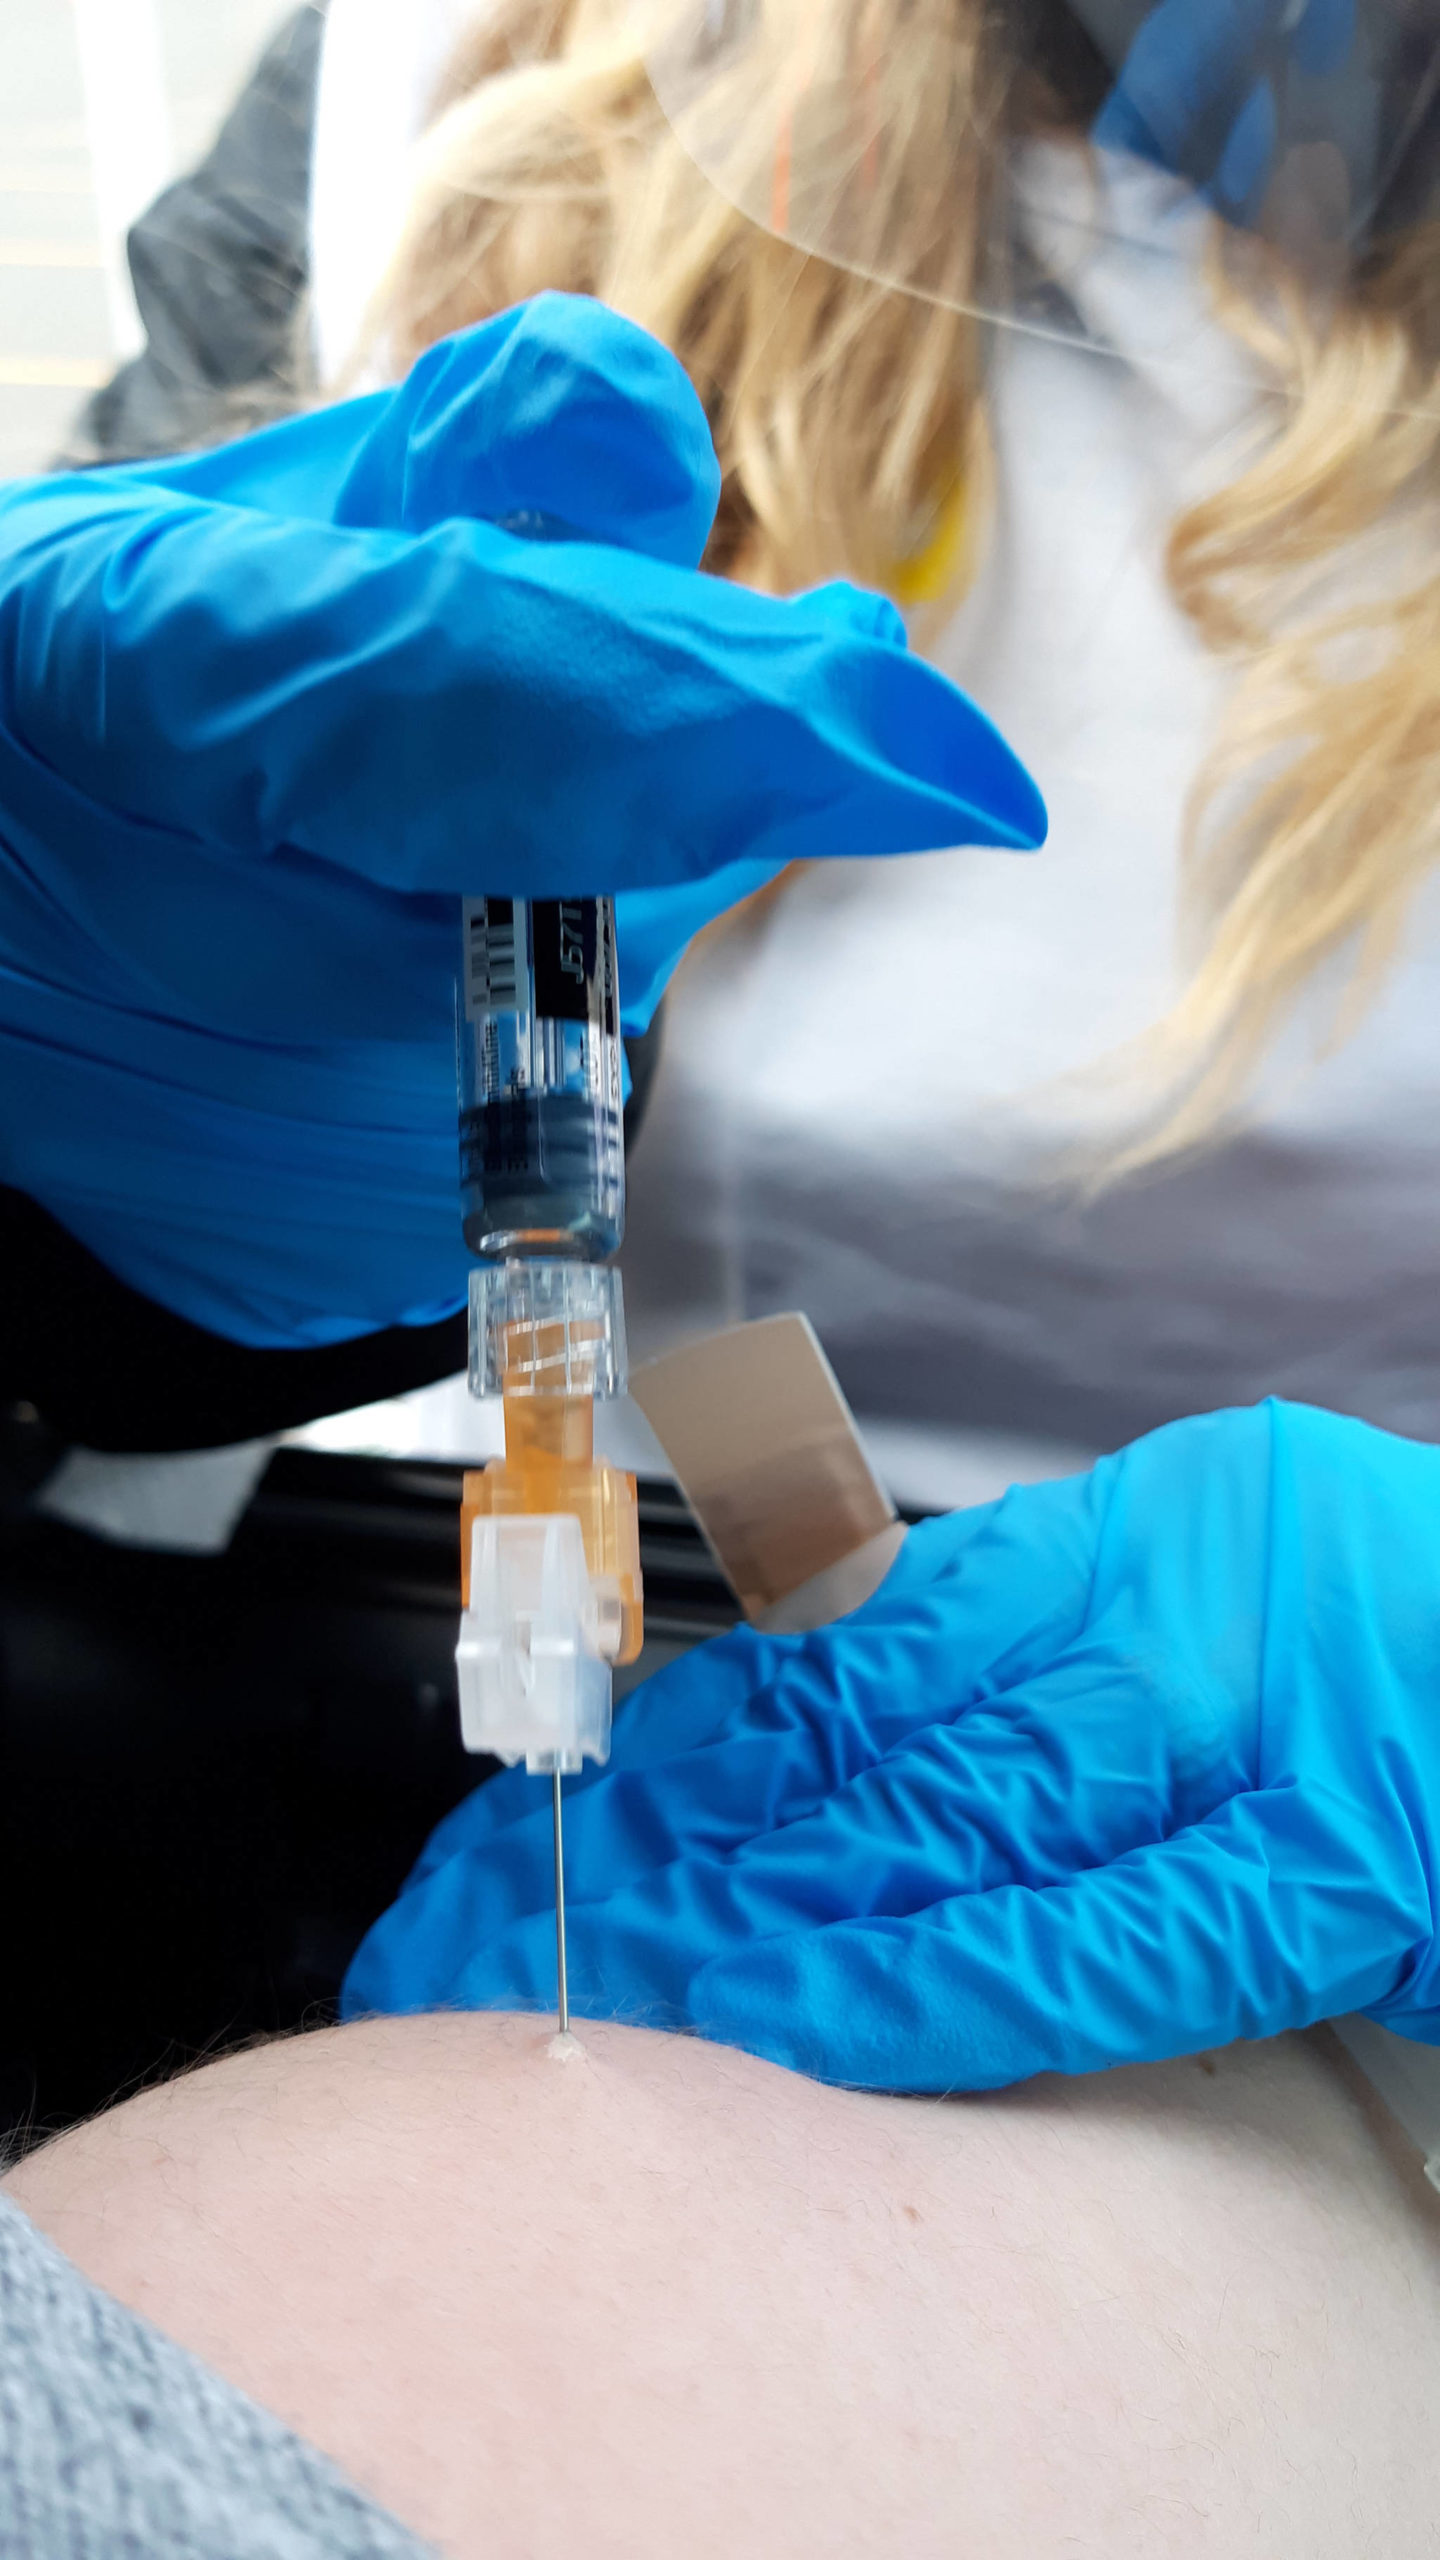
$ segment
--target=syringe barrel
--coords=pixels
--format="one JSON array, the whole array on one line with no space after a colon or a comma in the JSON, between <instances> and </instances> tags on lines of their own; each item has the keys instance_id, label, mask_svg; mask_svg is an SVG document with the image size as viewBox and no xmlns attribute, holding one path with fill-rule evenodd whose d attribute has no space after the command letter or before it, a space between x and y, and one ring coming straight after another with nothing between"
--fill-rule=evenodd
<instances>
[{"instance_id":1,"label":"syringe barrel","mask_svg":"<svg viewBox=\"0 0 1440 2560\"><path fill-rule=\"evenodd\" d=\"M487 897L465 900L458 1007L461 1174L465 1239L470 1251L485 1259L539 1256L605 1261L618 1250L624 1231L623 1091L614 908L612 899L526 900Z\"/></svg>"}]
</instances>

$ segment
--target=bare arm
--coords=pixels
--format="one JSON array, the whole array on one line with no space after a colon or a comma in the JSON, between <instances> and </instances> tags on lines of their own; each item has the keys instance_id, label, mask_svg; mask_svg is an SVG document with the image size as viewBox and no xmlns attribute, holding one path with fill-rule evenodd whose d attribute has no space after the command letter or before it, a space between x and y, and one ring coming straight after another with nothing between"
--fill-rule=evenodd
<instances>
[{"instance_id":1,"label":"bare arm","mask_svg":"<svg viewBox=\"0 0 1440 2560\"><path fill-rule=\"evenodd\" d=\"M1440 2214L1323 2036L974 2101L901 2101L840 2094L714 2046L588 2025L585 2062L548 2061L543 2021L462 2016L374 2022L240 2055L131 2102L24 2161L7 2189L86 2271L287 2420L398 2514L455 2554L755 2555L1105 2555L1408 2560L1434 2548L1433 2378L1440 2360Z\"/></svg>"}]
</instances>

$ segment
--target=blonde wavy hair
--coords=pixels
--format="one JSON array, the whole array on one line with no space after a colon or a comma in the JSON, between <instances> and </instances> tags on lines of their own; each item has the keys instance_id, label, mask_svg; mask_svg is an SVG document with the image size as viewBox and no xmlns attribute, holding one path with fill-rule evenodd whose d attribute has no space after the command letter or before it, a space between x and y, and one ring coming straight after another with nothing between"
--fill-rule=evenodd
<instances>
[{"instance_id":1,"label":"blonde wavy hair","mask_svg":"<svg viewBox=\"0 0 1440 2560\"><path fill-rule=\"evenodd\" d=\"M749 221L703 177L655 98L632 0L491 0L447 72L398 251L370 315L369 353L397 372L438 337L548 287L596 295L673 348L706 402L724 479L707 567L776 592L850 575L933 611L955 600L983 538L989 467L981 325L970 314L1010 133L1075 128L1073 106L996 39L1004 15L979 0L956 0L948 79L914 83L892 115L871 192L888 229L885 264L920 289L908 294L805 254ZM1273 431L1228 485L1179 517L1168 538L1167 574L1178 605L1238 676L1221 736L1195 778L1184 824L1191 975L1178 1002L1144 1047L1145 1115L1107 1170L1126 1170L1209 1140L1234 1117L1274 1036L1316 974L1340 966L1333 1037L1347 1036L1397 950L1411 898L1440 852L1440 575L1433 517L1440 480L1440 234L1415 232L1368 263L1319 317L1315 295L1259 246L1216 228L1212 265L1217 308L1274 389ZM791 19L811 48L903 15L905 0L812 0ZM908 245L905 167L950 171L941 221L930 202ZM1357 602L1339 612L1327 598L1338 563ZM906 49L892 26L884 77L892 88ZM1404 525L1408 576L1394 572L1396 524ZM927 598L924 566L941 559L945 575Z\"/></svg>"}]
</instances>

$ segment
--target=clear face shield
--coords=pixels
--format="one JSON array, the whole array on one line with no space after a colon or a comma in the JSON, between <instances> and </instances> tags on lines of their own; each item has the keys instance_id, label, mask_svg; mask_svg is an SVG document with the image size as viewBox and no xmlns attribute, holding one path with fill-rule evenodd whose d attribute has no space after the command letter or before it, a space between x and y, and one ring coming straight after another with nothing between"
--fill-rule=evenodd
<instances>
[{"instance_id":1,"label":"clear face shield","mask_svg":"<svg viewBox=\"0 0 1440 2560\"><path fill-rule=\"evenodd\" d=\"M989 322L1104 347L1104 329L1085 287L1099 260L1173 253L1177 236L1214 235L1250 268L1254 291L1299 298L1317 330L1344 300L1374 290L1434 224L1436 308L1440 308L1440 0L951 0L660 0L646 49L650 80L679 141L721 195L760 228L847 272ZM1174 361L1187 362L1193 314L1180 303L1174 312ZM1406 404L1436 399L1433 355Z\"/></svg>"}]
</instances>

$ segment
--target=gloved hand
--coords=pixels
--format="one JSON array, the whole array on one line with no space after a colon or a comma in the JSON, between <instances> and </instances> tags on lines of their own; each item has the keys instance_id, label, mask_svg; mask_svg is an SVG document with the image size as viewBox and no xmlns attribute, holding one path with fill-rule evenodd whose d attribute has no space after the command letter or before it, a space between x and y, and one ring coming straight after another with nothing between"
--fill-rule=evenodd
<instances>
[{"instance_id":1,"label":"gloved hand","mask_svg":"<svg viewBox=\"0 0 1440 2560\"><path fill-rule=\"evenodd\" d=\"M1228 220L1244 226L1259 219L1276 156L1283 92L1292 69L1309 81L1322 81L1346 68L1356 41L1356 0L1160 0L1145 15L1093 131L1103 147L1134 153L1194 182Z\"/></svg>"},{"instance_id":2,"label":"gloved hand","mask_svg":"<svg viewBox=\"0 0 1440 2560\"><path fill-rule=\"evenodd\" d=\"M1045 820L1036 790L987 721L905 645L892 609L846 588L781 603L696 574L719 484L705 417L680 367L655 342L592 302L548 296L433 349L403 385L187 460L16 484L0 493L0 1178L32 1194L134 1287L216 1331L255 1344L319 1342L446 1313L464 1298L453 1058L453 982L461 893L626 892L621 961L628 1028L640 1027L682 943L708 916L795 856L1038 842ZM571 539L537 542L499 520L561 522Z\"/></svg>"},{"instance_id":3,"label":"gloved hand","mask_svg":"<svg viewBox=\"0 0 1440 2560\"><path fill-rule=\"evenodd\" d=\"M829 2080L903 2091L978 2088L1256 2038L1357 2008L1418 2039L1440 2043L1440 1452L1305 1407L1272 1404L1171 1425L1077 1477L914 1529L874 1600L835 1628L803 1638L736 1633L671 1667L619 1709L612 1769L571 1782L565 1826L571 2003L578 2011L686 2026ZM494 1779L441 1823L402 1895L363 1942L346 1982L345 2011L553 2004L555 1972L548 1796L519 1771Z\"/></svg>"}]
</instances>

